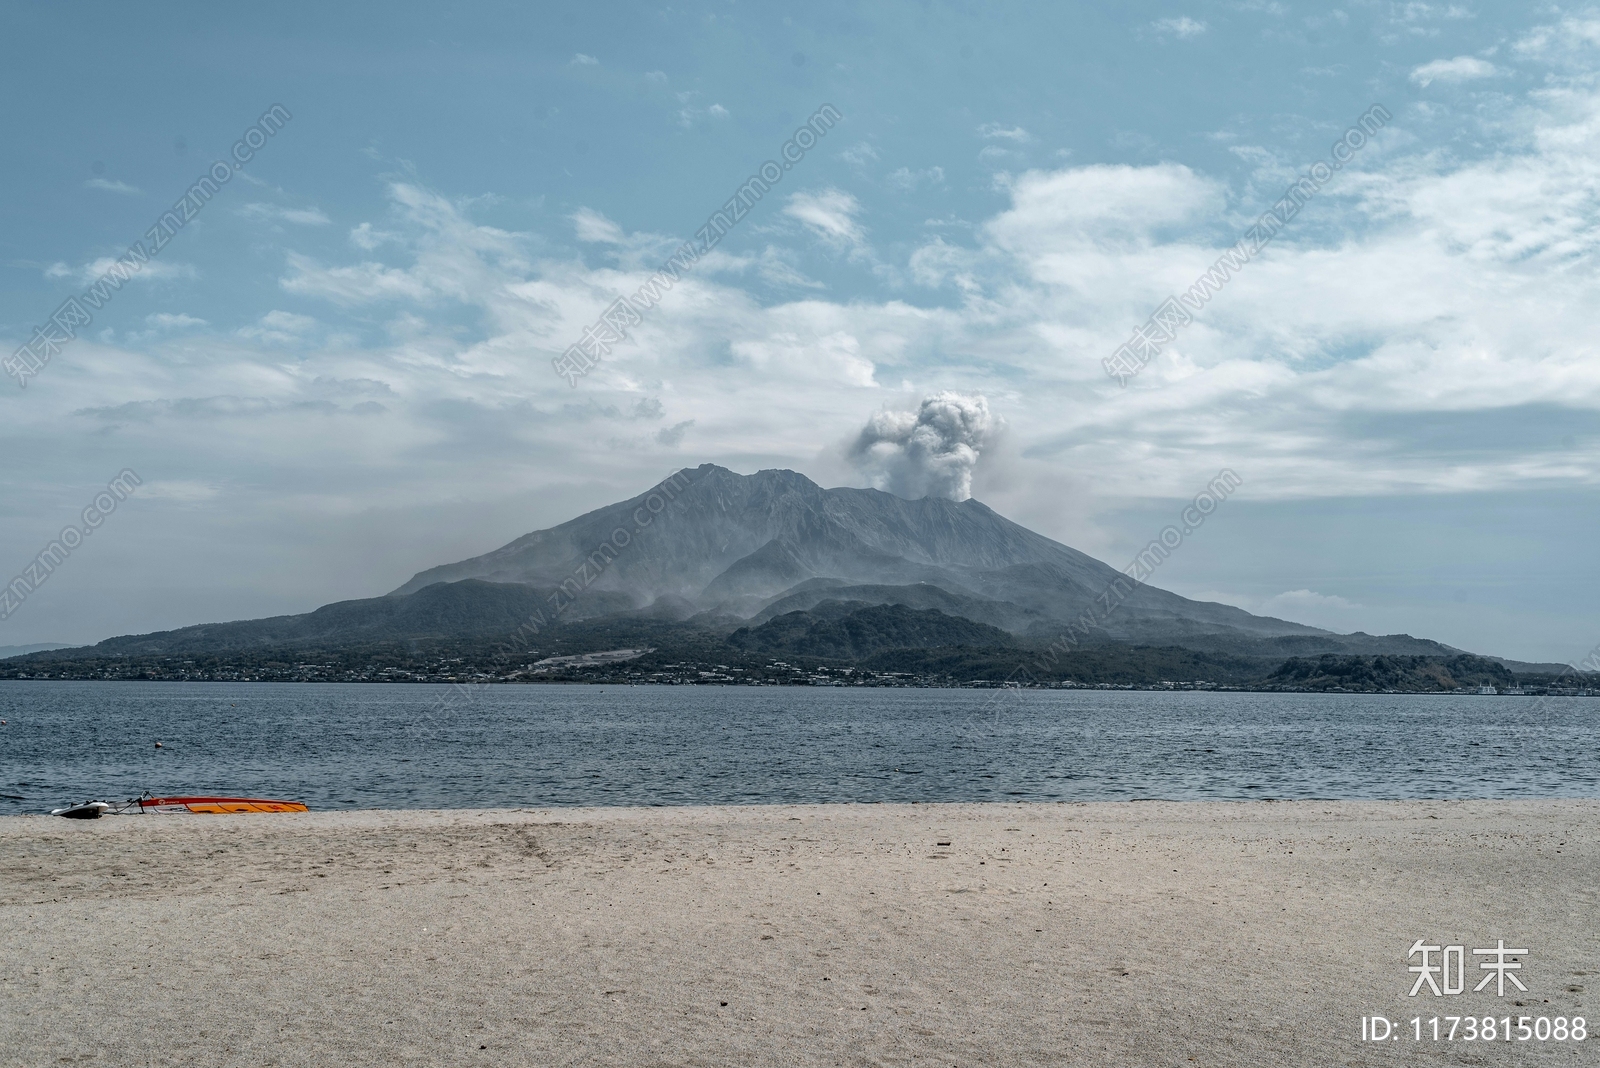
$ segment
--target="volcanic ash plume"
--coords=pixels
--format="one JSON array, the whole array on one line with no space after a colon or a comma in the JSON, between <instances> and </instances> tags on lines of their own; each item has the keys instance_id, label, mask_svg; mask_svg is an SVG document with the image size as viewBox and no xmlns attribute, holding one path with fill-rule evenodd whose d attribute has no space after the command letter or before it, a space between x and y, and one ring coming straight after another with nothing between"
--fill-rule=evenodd
<instances>
[{"instance_id":1,"label":"volcanic ash plume","mask_svg":"<svg viewBox=\"0 0 1600 1068\"><path fill-rule=\"evenodd\" d=\"M916 412L881 411L871 417L851 449L850 458L871 477L874 486L910 500L934 495L960 501L971 497L971 475L994 424L985 398L981 395L966 395L947 391L925 398Z\"/></svg>"}]
</instances>

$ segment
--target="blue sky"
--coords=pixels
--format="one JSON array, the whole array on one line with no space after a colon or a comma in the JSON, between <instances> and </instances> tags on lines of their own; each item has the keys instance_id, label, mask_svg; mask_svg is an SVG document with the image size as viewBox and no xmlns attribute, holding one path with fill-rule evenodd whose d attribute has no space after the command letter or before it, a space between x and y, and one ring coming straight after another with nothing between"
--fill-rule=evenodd
<instances>
[{"instance_id":1,"label":"blue sky","mask_svg":"<svg viewBox=\"0 0 1600 1068\"><path fill-rule=\"evenodd\" d=\"M146 484L0 628L0 644L62 641L298 610L393 589L422 567L478 553L644 487L681 465L792 466L826 485L885 483L848 448L873 413L908 411L942 390L983 398L993 419L973 475L973 493L1006 515L1121 566L1224 466L1244 485L1152 580L1160 586L1341 630L1418 633L1466 648L1522 658L1580 659L1600 640L1594 555L1600 380L1592 323L1600 200L1600 14L1584 7L1407 3L1100 5L746 5L278 5L269 10L7 5L0 329L8 353L151 226L274 103L294 116L25 389L0 379L0 572L16 574L124 467ZM603 364L572 389L549 364L619 294L630 293L824 103L843 116ZM1392 118L1125 389L1100 364L1159 303L1187 286L1375 103Z\"/></svg>"}]
</instances>

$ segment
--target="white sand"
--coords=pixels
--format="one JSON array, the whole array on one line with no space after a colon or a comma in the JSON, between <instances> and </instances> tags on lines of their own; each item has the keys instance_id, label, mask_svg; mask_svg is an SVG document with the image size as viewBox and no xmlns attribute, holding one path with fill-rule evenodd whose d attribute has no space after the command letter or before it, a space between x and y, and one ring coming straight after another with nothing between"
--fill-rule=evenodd
<instances>
[{"instance_id":1,"label":"white sand","mask_svg":"<svg viewBox=\"0 0 1600 1068\"><path fill-rule=\"evenodd\" d=\"M1600 970L1600 801L1552 802L824 806L520 811L315 813L303 816L125 817L78 823L45 817L0 818L0 1064L223 1065L1248 1065L1594 1063L1592 1045L1360 1043L1362 1015L1589 1015ZM1408 999L1407 947L1416 939L1527 948L1524 995Z\"/></svg>"}]
</instances>

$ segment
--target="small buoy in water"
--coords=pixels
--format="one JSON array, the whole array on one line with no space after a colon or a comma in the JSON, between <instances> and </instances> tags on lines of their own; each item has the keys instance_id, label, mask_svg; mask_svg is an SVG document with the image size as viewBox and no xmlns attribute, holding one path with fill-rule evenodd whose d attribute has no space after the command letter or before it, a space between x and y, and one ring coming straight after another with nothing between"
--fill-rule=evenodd
<instances>
[{"instance_id":1,"label":"small buoy in water","mask_svg":"<svg viewBox=\"0 0 1600 1068\"><path fill-rule=\"evenodd\" d=\"M163 748L163 744L159 741L154 742L155 748Z\"/></svg>"}]
</instances>

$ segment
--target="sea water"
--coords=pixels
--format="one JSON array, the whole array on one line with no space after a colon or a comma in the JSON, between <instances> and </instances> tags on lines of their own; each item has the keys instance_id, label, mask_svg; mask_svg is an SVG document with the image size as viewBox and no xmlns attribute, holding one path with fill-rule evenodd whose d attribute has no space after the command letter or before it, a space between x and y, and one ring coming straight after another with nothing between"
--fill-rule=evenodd
<instances>
[{"instance_id":1,"label":"sea water","mask_svg":"<svg viewBox=\"0 0 1600 1068\"><path fill-rule=\"evenodd\" d=\"M864 802L1595 797L1600 795L1600 699L1461 695L1346 695L1189 692L675 686L280 684L0 682L0 814L38 813L71 801L199 793L302 799L315 809Z\"/></svg>"}]
</instances>

